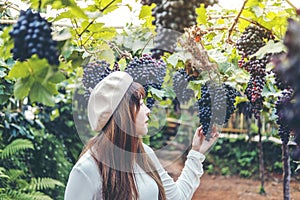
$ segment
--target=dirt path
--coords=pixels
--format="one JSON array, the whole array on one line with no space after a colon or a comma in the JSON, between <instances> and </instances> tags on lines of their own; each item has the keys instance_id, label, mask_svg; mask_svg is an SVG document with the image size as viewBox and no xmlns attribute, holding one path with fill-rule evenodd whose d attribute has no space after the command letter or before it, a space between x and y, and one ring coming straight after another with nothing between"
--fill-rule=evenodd
<instances>
[{"instance_id":1,"label":"dirt path","mask_svg":"<svg viewBox=\"0 0 300 200\"><path fill-rule=\"evenodd\" d=\"M195 193L192 200L283 200L283 186L281 176L268 178L270 179L265 182L265 187L266 195L261 195L258 193L260 185L260 180L246 179L237 177L212 176L205 174L201 177L201 182L199 187ZM179 161L171 163L173 165L167 165L166 169L172 177L176 180L181 172L183 163ZM291 200L300 200L300 181L295 181L291 181L290 189Z\"/></svg>"},{"instance_id":2,"label":"dirt path","mask_svg":"<svg viewBox=\"0 0 300 200\"><path fill-rule=\"evenodd\" d=\"M283 199L283 188L282 181L267 181L265 184L266 195L262 195L258 194L260 183L261 182L257 180L247 179L243 179L238 177L234 177L214 176L204 175L201 179L201 183L199 187L194 195L193 200L255 200L279 200ZM292 181L290 189L291 200L300 200L300 181Z\"/></svg>"}]
</instances>

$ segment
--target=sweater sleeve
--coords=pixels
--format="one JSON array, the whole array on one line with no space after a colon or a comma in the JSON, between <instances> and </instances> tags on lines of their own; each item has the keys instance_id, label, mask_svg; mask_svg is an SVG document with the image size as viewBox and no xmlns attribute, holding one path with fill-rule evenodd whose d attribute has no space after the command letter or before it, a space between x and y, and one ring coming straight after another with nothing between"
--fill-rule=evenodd
<instances>
[{"instance_id":1,"label":"sweater sleeve","mask_svg":"<svg viewBox=\"0 0 300 200\"><path fill-rule=\"evenodd\" d=\"M101 194L102 188L101 190L102 186L101 180L99 174L97 170L97 167L90 158L86 159L86 157L84 158L79 160L79 161L73 168L70 173L65 192L64 196L64 200L101 200L103 199Z\"/></svg>"},{"instance_id":2,"label":"sweater sleeve","mask_svg":"<svg viewBox=\"0 0 300 200\"><path fill-rule=\"evenodd\" d=\"M165 191L167 199L174 200L187 200L191 199L194 193L198 187L200 183L200 178L203 173L203 167L202 163L205 159L204 155L196 151L192 150L188 153L186 162L180 176L179 177L176 182L169 176L167 172L160 163L157 157L151 148L147 146L145 149L147 153L148 151L150 157L154 163L161 178Z\"/></svg>"}]
</instances>

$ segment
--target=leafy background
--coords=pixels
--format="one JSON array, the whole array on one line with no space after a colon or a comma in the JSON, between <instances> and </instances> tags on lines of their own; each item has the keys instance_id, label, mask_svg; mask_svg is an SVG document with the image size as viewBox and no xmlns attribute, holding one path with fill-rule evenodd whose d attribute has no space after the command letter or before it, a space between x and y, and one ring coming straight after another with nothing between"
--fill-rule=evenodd
<instances>
[{"instance_id":1,"label":"leafy background","mask_svg":"<svg viewBox=\"0 0 300 200\"><path fill-rule=\"evenodd\" d=\"M138 17L143 22L137 25L129 22L125 27L110 27L101 22L101 18L108 15L118 8L125 6L132 9L130 5L125 4L118 0L94 0L85 6L81 6L73 0L57 1L43 0L41 4L41 11L53 24L53 36L58 42L61 62L59 66L51 66L45 59L41 60L34 56L25 62L13 61L10 51L13 47L13 41L8 34L19 15L12 14L21 9L14 2L6 1L0 3L1 21L0 55L0 157L1 161L0 170L0 199L63 199L64 191L70 170L78 158L83 146L78 130L74 121L74 116L81 117L80 120L85 121L84 108L80 103L80 98L82 94L80 79L83 73L83 66L91 60L105 60L112 65L117 61L123 70L130 59L123 55L139 56L143 53L149 53L155 33L151 15L151 6L142 6ZM257 54L262 55L268 52L276 52L285 51L282 41L287 27L287 19L296 16L295 9L291 4L273 0L266 1L248 0L237 21L236 17L240 10L233 9L217 6L205 8L202 6L197 9L197 24L209 32L202 39L204 46L212 60L218 64L218 73L214 75L241 91L245 89L249 76L246 72L239 68L237 63L239 56L233 43L238 39L244 29L251 23L257 23L274 32L279 43L269 42L266 48L260 50ZM257 144L242 137L235 139L223 138L219 140L213 151L209 154L205 168L208 173L227 175L239 175L243 177L259 177ZM171 100L163 100L162 96L174 96L171 78L174 71L183 67L185 59L180 53L168 54L162 58L167 62L167 73L162 91L152 90L152 94L158 101L159 108L170 110ZM265 128L262 135L269 137L278 137L274 113L274 102L280 93L274 85L274 77L269 75L262 95L266 98L263 113ZM270 176L274 173L282 173L281 152L281 145L266 140L263 144L267 172ZM157 132L156 136L144 139L154 148L159 148L173 138L157 129L163 125L153 119L149 129ZM186 132L192 130L197 124L197 120L190 121L192 116L188 116L182 119L190 123L190 129L178 132L178 143L186 143L190 142L190 135ZM200 84L209 79L205 73L201 80L189 86L199 95ZM255 122L251 121L248 135L252 137L258 131ZM32 8L37 10L39 6L39 0L23 1ZM297 179L297 163L292 162L292 175ZM169 118L176 117L176 113L166 112ZM153 117L159 117L159 111L153 111ZM231 32L230 27L237 22ZM88 127L80 127L88 132ZM269 71L274 66L269 65Z\"/></svg>"}]
</instances>

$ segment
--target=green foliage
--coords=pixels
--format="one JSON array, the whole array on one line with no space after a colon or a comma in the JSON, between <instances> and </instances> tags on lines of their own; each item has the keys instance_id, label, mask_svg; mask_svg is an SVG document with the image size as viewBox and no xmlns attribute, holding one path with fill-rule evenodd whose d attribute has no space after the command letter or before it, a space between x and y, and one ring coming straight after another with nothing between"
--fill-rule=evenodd
<instances>
[{"instance_id":1,"label":"green foliage","mask_svg":"<svg viewBox=\"0 0 300 200\"><path fill-rule=\"evenodd\" d=\"M46 59L38 59L37 56L34 56L25 63L18 62L13 66L8 75L7 78L12 79L17 79L14 89L14 96L18 99L22 99L28 96L32 102L40 102L46 105L53 106L55 101L52 95L59 93L56 88L55 84L59 83L65 79L64 75L60 72L54 69L48 63Z\"/></svg>"},{"instance_id":2,"label":"green foliage","mask_svg":"<svg viewBox=\"0 0 300 200\"><path fill-rule=\"evenodd\" d=\"M233 175L237 175L248 178L250 177L254 178L258 178L259 170L258 160L257 145L255 142L251 142L246 140L242 137L235 139L220 138L208 156L206 160L207 164L203 166L210 174ZM270 141L269 142L265 141L267 142L263 142L264 155L264 159L266 170L266 175L271 177L274 173L277 174L281 174L282 172L281 145L274 143ZM291 163L291 171L295 176L296 163Z\"/></svg>"},{"instance_id":3,"label":"green foliage","mask_svg":"<svg viewBox=\"0 0 300 200\"><path fill-rule=\"evenodd\" d=\"M28 0L32 8L38 9L40 1L42 15L50 10L55 12L59 9L64 8L48 19L53 22L54 37L59 39L58 44L61 56L61 65L56 68L48 64L46 60L40 60L35 56L24 62L13 61L10 51L14 45L9 35L12 26L6 27L0 34L0 108L0 136L1 161L5 159L0 168L0 199L63 199L64 188L52 186L62 186L66 181L71 168L76 161L83 146L78 134L81 130L75 126L74 115L82 116L82 121L87 120L80 112L84 113L84 105L79 105L78 111L71 106L78 103L75 97L83 95L76 88L82 76L82 66L90 60L105 59L112 64L117 60L122 70L133 56L139 56L143 53L149 53L152 46L155 27L152 24L151 7L143 6L140 13L139 18L145 21L142 25L136 27L130 24L121 31L117 31L115 27L108 27L98 20L102 17L120 7L121 0L95 0L86 6L79 5L75 0L56 1L48 0ZM198 80L190 82L190 86L198 97L201 93L200 88L202 84L211 79L228 83L243 92L249 78L246 72L238 67L239 56L233 44L250 23L258 24L269 29L274 33L276 42L270 41L266 46L256 53L257 56L285 51L281 41L286 29L286 19L295 16L295 11L275 0L267 1L249 0L238 19L236 19L239 10L207 8L201 7L197 9L198 16L197 23L207 33L202 36L201 43L208 53L209 59L217 64L218 69L211 74L203 71ZM258 158L255 144L241 140L220 139L212 152L208 155L206 171L226 175L236 174L245 177L252 177L258 175ZM174 70L183 68L187 57L186 52L180 50L173 54L166 54L163 58L168 63L167 74L162 90L149 89L161 107L154 108L149 126L149 132L157 134L145 139L153 148L160 148L170 138L161 127L165 127L166 121L160 120L170 116L177 117L171 110L172 100L175 96L172 87L172 74ZM264 152L268 172L281 172L281 151L279 145L264 143ZM278 90L274 87L274 76L268 75L263 94L266 99L265 108L263 114L269 123L275 122L276 118L272 117L272 103L278 94ZM181 143L187 143L190 139L188 134L190 130L179 130L177 139ZM28 119L25 115L26 106L33 109L33 119ZM90 135L88 127L81 127L86 135ZM240 102L245 101L245 96L236 99ZM197 119L187 119L192 123L196 123ZM258 127L252 126L252 132L256 132ZM33 178L43 176L47 174L50 178ZM272 64L268 66L268 72L273 68ZM5 146L12 141L11 146ZM43 194L45 190L49 196ZM8 5L5 9L11 9Z\"/></svg>"},{"instance_id":4,"label":"green foliage","mask_svg":"<svg viewBox=\"0 0 300 200\"><path fill-rule=\"evenodd\" d=\"M5 159L15 154L20 151L22 151L28 149L34 149L33 145L31 141L27 139L17 139L13 141L12 142L4 148L1 152L1 159Z\"/></svg>"},{"instance_id":5,"label":"green foliage","mask_svg":"<svg viewBox=\"0 0 300 200\"><path fill-rule=\"evenodd\" d=\"M57 186L63 187L64 184L57 180L50 178L31 178L31 181L27 180L28 176L24 170L16 169L5 169L4 167L0 167L0 199L4 199L6 200L11 199L30 200L28 199L43 200L52 200L52 198L44 193L42 190L53 189ZM31 141L23 139L16 139L11 143L6 146L5 149L1 150L1 158L0 160L4 162L7 156L12 157L16 157L18 152L23 152L27 149L33 149L33 145Z\"/></svg>"},{"instance_id":6,"label":"green foliage","mask_svg":"<svg viewBox=\"0 0 300 200\"><path fill-rule=\"evenodd\" d=\"M52 189L56 187L57 186L65 187L63 186L65 185L60 182L54 179L50 178L32 178L28 189L31 190L43 190L48 188L52 188Z\"/></svg>"}]
</instances>

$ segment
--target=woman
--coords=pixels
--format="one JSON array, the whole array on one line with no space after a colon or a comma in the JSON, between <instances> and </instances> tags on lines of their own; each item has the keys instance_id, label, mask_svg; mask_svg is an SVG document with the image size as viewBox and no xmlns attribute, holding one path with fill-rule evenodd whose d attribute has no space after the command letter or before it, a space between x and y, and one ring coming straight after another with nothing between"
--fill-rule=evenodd
<instances>
[{"instance_id":1,"label":"woman","mask_svg":"<svg viewBox=\"0 0 300 200\"><path fill-rule=\"evenodd\" d=\"M93 130L100 133L91 139L81 154L80 158L73 168L70 174L65 193L65 200L89 200L93 199L102 200L137 200L164 200L166 199L177 200L191 199L193 194L200 183L200 178L203 173L202 163L205 158L204 154L212 145L216 141L218 134L214 130L213 137L210 141L205 141L201 127L197 129L194 136L191 150L188 155L181 175L176 182L165 171L151 148L142 143L142 136L148 133L148 122L150 111L143 101L145 94L143 87L139 84L133 81L132 77L126 73L118 71L112 73L98 83L91 93L88 104L88 116L90 124Z\"/></svg>"}]
</instances>

